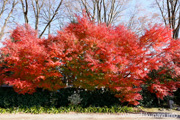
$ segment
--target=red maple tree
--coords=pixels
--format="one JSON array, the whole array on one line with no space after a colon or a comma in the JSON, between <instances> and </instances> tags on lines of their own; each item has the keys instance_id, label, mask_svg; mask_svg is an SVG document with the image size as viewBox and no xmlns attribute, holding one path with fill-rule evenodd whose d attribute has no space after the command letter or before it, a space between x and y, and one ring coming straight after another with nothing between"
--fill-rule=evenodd
<instances>
[{"instance_id":1,"label":"red maple tree","mask_svg":"<svg viewBox=\"0 0 180 120\"><path fill-rule=\"evenodd\" d=\"M178 80L161 83L159 79L155 79L149 84L148 73L153 70L157 70L161 67L165 66L169 69L173 69L170 73L173 77L177 77L179 74L179 40L173 40L171 36L171 31L169 28L158 25L153 26L146 30L144 36L139 36L122 26L107 26L104 24L97 24L90 20L85 16L81 17L77 17L77 22L71 23L57 34L56 36L49 36L48 39L38 39L35 31L27 26L25 27L17 27L13 32L10 39L5 42L5 46L1 50L4 58L2 64L8 67L2 71L11 71L12 75L9 76L2 74L3 82L14 86L15 90L20 93L24 93L28 92L30 93L34 92L35 88L40 87L51 90L56 90L64 86L63 81L63 75L67 75L71 76L71 82L73 86L89 89L101 88L104 87L117 92L116 97L120 98L121 102L128 102L131 104L137 105L142 98L142 97L139 93L142 85L147 84L149 85L149 90L157 94L157 97L162 98L165 96L170 94L179 87L179 82Z\"/></svg>"},{"instance_id":2,"label":"red maple tree","mask_svg":"<svg viewBox=\"0 0 180 120\"><path fill-rule=\"evenodd\" d=\"M57 66L61 66L62 64L61 62L57 60L53 60L53 59L46 51L45 47L42 45L43 39L41 39L37 38L37 32L27 25L24 26L20 26L15 29L12 33L10 39L6 39L5 43L4 41L4 46L5 47L1 48L1 51L3 58L1 62L1 66L6 66L1 72L1 80L6 84L13 85L14 88L16 92L24 94L25 93L33 93L37 87L40 87L45 88L50 90L57 89L61 88L63 85L60 78L62 75L55 69ZM8 71L12 73L9 75L4 74Z\"/></svg>"}]
</instances>

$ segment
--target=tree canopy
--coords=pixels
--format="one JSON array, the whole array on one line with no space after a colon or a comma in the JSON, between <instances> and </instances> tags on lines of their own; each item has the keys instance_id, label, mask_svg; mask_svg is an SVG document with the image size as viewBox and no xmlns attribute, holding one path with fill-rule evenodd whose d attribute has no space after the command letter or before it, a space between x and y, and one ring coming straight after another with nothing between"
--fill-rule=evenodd
<instances>
[{"instance_id":1,"label":"tree canopy","mask_svg":"<svg viewBox=\"0 0 180 120\"><path fill-rule=\"evenodd\" d=\"M151 26L145 31L144 35L140 36L137 35L132 31L121 25L115 26L103 24L97 24L91 20L84 13L83 17L77 16L77 21L71 23L58 32L57 36L49 35L48 39L42 38L43 39L38 38L37 32L27 25L17 27L12 33L9 39L4 42L4 47L1 48L1 83L6 84L13 85L15 91L22 94L35 92L36 88L41 88L51 90L57 90L66 86L65 77L69 77L68 82L75 87L84 88L91 90L101 88L107 88L113 91L117 92L116 97L120 98L120 102L127 102L130 104L137 105L142 98L142 97L139 93L142 89L143 85L147 86L150 91L156 93L157 97L163 99L164 96L171 95L173 91L180 87L180 82L178 77L180 73L179 59L180 41L172 39L172 31L168 27L164 27L160 25ZM163 76L153 79L147 74L154 70L157 70L159 75L168 74L172 77L177 79L162 79Z\"/></svg>"}]
</instances>

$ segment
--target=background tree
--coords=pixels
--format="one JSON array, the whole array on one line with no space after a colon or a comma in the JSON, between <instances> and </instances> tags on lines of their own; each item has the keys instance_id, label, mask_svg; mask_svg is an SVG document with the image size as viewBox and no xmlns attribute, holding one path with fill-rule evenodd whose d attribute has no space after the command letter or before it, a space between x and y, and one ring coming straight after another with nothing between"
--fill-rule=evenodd
<instances>
[{"instance_id":1,"label":"background tree","mask_svg":"<svg viewBox=\"0 0 180 120\"><path fill-rule=\"evenodd\" d=\"M179 37L180 21L180 1L178 0L155 0L155 3L158 7L160 11L160 13L161 15L165 25L169 25L172 30L173 28L173 38L176 39Z\"/></svg>"},{"instance_id":2,"label":"background tree","mask_svg":"<svg viewBox=\"0 0 180 120\"><path fill-rule=\"evenodd\" d=\"M63 2L63 0L59 0L55 2L56 1L50 2L50 0L20 0L21 2L22 9L24 16L25 23L29 23L30 24L34 23L35 29L39 31L39 37L43 37L42 36L45 32L46 30L51 24L58 13ZM46 8L49 7L49 11L44 12L46 11L42 8ZM46 20L46 22L40 23L42 24L38 23L41 21L42 22L44 19ZM48 19L46 19L44 18L46 18L47 14L48 15ZM52 3L55 6L53 7L52 8ZM30 13L31 9L33 12ZM33 17L30 16L33 15ZM32 21L31 22L31 23L28 22ZM40 29L39 27L41 25Z\"/></svg>"},{"instance_id":3,"label":"background tree","mask_svg":"<svg viewBox=\"0 0 180 120\"><path fill-rule=\"evenodd\" d=\"M111 24L126 23L124 22L129 20L128 19L129 14L125 13L129 10L129 8L127 9L128 5L130 5L130 0L72 0L64 0L66 1L60 0L13 0L18 2L15 7L16 11L13 12L10 17L12 21L7 22L6 25L7 26L15 27L18 24L22 24L27 23L34 27L35 30L38 30L39 37L44 36L42 35L46 36L51 33L52 34L56 34L56 30L60 28L60 29L64 27L69 21L73 21L75 17L75 14L80 15L82 15L82 11L85 10L88 14L90 18L98 23L102 23L105 22L107 26ZM9 0L2 0L1 3L2 12L4 8L7 8L10 10L11 5L9 4L13 2ZM1 11L1 19L5 20L7 16L2 16L3 11L2 13ZM2 31L4 29L1 24ZM137 19L137 16L132 19ZM3 1L5 3L3 8ZM8 13L7 9L4 10ZM131 27L133 26L132 24Z\"/></svg>"},{"instance_id":4,"label":"background tree","mask_svg":"<svg viewBox=\"0 0 180 120\"><path fill-rule=\"evenodd\" d=\"M66 5L69 12L72 16L75 13L82 13L83 10L85 10L87 14L88 14L91 19L91 20L95 20L98 23L106 23L107 26L111 24L118 23L120 21L120 17L122 16L124 11L125 11L130 0L75 0L77 1L73 1L73 3L69 4Z\"/></svg>"},{"instance_id":5,"label":"background tree","mask_svg":"<svg viewBox=\"0 0 180 120\"><path fill-rule=\"evenodd\" d=\"M45 0L40 1L38 0L33 1L35 0L30 1L32 2L33 12L34 10L35 22L35 30L38 30L39 22L40 15L42 7L44 7L43 4L44 6L44 2Z\"/></svg>"},{"instance_id":6,"label":"background tree","mask_svg":"<svg viewBox=\"0 0 180 120\"><path fill-rule=\"evenodd\" d=\"M129 17L125 18L129 20L123 22L122 25L123 23L126 27L134 32L139 35L143 35L145 31L145 29L149 27L149 25L153 25L157 23L157 21L160 21L159 14L155 12L152 12L152 9L148 9L146 8L150 6L148 5L146 5L146 6L142 4L142 2L137 0L134 4L134 6L130 8L130 10L125 14Z\"/></svg>"},{"instance_id":7,"label":"background tree","mask_svg":"<svg viewBox=\"0 0 180 120\"><path fill-rule=\"evenodd\" d=\"M55 9L54 6L55 8L54 4L57 4L55 0L46 0L45 4L40 15L41 15L42 19L42 23L47 24L48 22L48 20L49 22L54 12ZM52 33L51 32L51 22L48 27L48 34Z\"/></svg>"},{"instance_id":8,"label":"background tree","mask_svg":"<svg viewBox=\"0 0 180 120\"><path fill-rule=\"evenodd\" d=\"M1 27L0 32L0 38L1 40L4 35L5 30L8 24L10 17L12 16L16 6L18 2L17 0L4 0L0 1L0 18L1 22L0 27Z\"/></svg>"},{"instance_id":9,"label":"background tree","mask_svg":"<svg viewBox=\"0 0 180 120\"><path fill-rule=\"evenodd\" d=\"M25 0L19 0L21 1L22 9L24 17L25 23L29 24L27 23L29 23L28 17L29 5L28 0L23 1Z\"/></svg>"},{"instance_id":10,"label":"background tree","mask_svg":"<svg viewBox=\"0 0 180 120\"><path fill-rule=\"evenodd\" d=\"M52 17L50 17L49 21L47 23L39 36L40 37L43 35L46 30L48 26L50 26L51 23L54 19L56 15L57 15L61 5L62 5L63 0L60 0L58 5L54 11L52 15Z\"/></svg>"}]
</instances>

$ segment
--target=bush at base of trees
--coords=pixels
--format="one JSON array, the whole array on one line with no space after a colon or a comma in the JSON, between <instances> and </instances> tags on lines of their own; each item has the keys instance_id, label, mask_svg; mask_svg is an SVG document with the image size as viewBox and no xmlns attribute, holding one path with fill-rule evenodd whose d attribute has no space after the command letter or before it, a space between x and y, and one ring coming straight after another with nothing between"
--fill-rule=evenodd
<instances>
[{"instance_id":1,"label":"bush at base of trees","mask_svg":"<svg viewBox=\"0 0 180 120\"><path fill-rule=\"evenodd\" d=\"M37 32L35 31L27 25L17 27L12 33L9 39L4 42L4 46L1 50L1 71L0 79L2 84L6 84L13 85L14 90L18 93L23 94L27 93L31 94L35 92L36 88L41 88L53 91L66 87L67 83L77 88L82 88L90 90L103 88L107 89L107 88L116 93L116 97L123 103L128 102L128 104L138 105L142 97L139 93L142 90L141 85L147 85L150 92L155 93L158 98L162 99L166 96L170 95L180 87L180 82L178 77L180 73L179 61L180 53L180 40L172 40L172 31L167 27L156 25L146 30L144 35L139 36L127 29L122 25L116 26L107 26L104 24L97 24L89 20L85 15L82 17L77 17L77 22L71 23L57 34L56 36L50 36L46 39L41 39L37 38ZM172 80L166 79L163 80L158 78L152 80L148 75L149 71L161 69L159 68L168 68L158 73L159 74L164 74L168 71L172 78L177 78Z\"/></svg>"},{"instance_id":2,"label":"bush at base of trees","mask_svg":"<svg viewBox=\"0 0 180 120\"><path fill-rule=\"evenodd\" d=\"M0 88L0 108L10 109L11 108L17 108L24 107L22 108L40 107L47 107L49 108L53 106L57 108L62 107L66 107L71 106L70 102L67 98L75 93L77 93L81 96L79 97L83 100L77 105L83 107L81 108L86 108L91 106L96 107L103 107L108 106L106 107L110 108L114 106L126 106L129 104L123 104L119 102L118 98L114 97L115 93L114 94L109 91L105 90L99 90L87 91L83 89L69 88L64 88L58 91L59 92L55 92L39 89L34 93L32 94L26 94L24 95L14 92L13 88ZM158 103L158 99L157 99L155 94L153 93L149 93L151 92L146 90L148 89L143 89L143 91L139 93L141 94L143 98L140 102L140 106L145 107L167 107L167 99L163 100L160 100L160 106ZM178 91L174 93L174 97L175 103L179 104L179 91ZM163 105L166 104L166 106Z\"/></svg>"},{"instance_id":3,"label":"bush at base of trees","mask_svg":"<svg viewBox=\"0 0 180 120\"><path fill-rule=\"evenodd\" d=\"M46 90L38 89L37 90L35 93L31 94L26 94L24 95L14 92L13 88L0 88L0 106L1 108L20 107L31 107L35 106L48 107L53 106L57 108L60 107L66 106L66 107L70 105L70 101L67 98L75 93L77 93L81 96L79 97L83 100L78 104L82 107L85 108L91 106L97 107L101 107L108 106L106 107L116 106L114 105L120 106L120 104L118 98L114 97L114 94L109 91L105 90L100 90L86 91L85 89L67 88L60 89L59 91L55 92L50 91Z\"/></svg>"}]
</instances>

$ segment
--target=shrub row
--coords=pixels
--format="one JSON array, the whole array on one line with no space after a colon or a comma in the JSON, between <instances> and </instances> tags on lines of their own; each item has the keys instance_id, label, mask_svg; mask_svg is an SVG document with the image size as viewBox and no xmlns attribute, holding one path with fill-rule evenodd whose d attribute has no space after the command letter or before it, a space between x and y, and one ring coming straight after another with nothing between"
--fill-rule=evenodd
<instances>
[{"instance_id":1,"label":"shrub row","mask_svg":"<svg viewBox=\"0 0 180 120\"><path fill-rule=\"evenodd\" d=\"M37 92L33 93L32 95L28 94L23 95L18 93L14 92L13 88L0 88L0 107L4 108L13 107L19 107L23 106L23 107L42 106L56 106L54 107L68 106L70 103L70 101L68 101L68 97L75 93L75 92L79 94L82 100L80 104L82 107L87 107L91 106L100 107L107 106L109 107L115 105L120 105L119 99L115 97L114 98L114 94L107 90L101 90L87 91L84 89L66 88L60 89L59 91L55 92L51 92L47 90L37 89Z\"/></svg>"},{"instance_id":2,"label":"shrub row","mask_svg":"<svg viewBox=\"0 0 180 120\"><path fill-rule=\"evenodd\" d=\"M90 106L99 107L105 107L103 106L111 107L116 105L119 106L125 106L129 103L123 103L125 104L120 103L119 99L114 96L116 94L106 90L101 90L103 89L91 91L86 91L85 89L67 88L60 89L59 91L55 92L51 92L47 90L37 89L37 92L34 93L30 95L31 94L26 94L24 95L14 92L13 88L0 88L0 107L9 109L10 108L30 108L34 106L45 107L52 107L52 106L57 108L62 107L68 107L70 104L70 100L69 102L68 97L75 93L75 92L79 94L82 100L79 106L86 108ZM159 100L161 104L158 104L158 100L155 94L154 93L150 93L148 90L144 89L139 93L143 96L143 100L139 101L141 106L146 107L166 107L167 105L167 101L169 98L167 97L163 100ZM180 89L174 93L174 102L180 105L179 100L180 102Z\"/></svg>"}]
</instances>

